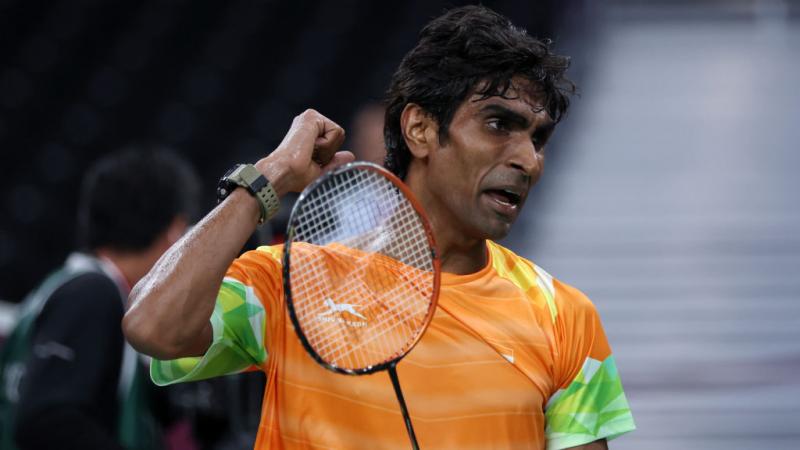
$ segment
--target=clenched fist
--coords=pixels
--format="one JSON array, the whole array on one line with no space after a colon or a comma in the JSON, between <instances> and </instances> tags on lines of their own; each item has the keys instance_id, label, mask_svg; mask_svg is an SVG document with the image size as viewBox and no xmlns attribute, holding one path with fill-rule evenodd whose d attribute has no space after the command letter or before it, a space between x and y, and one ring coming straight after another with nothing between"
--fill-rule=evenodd
<instances>
[{"instance_id":1,"label":"clenched fist","mask_svg":"<svg viewBox=\"0 0 800 450\"><path fill-rule=\"evenodd\" d=\"M353 161L355 157L351 152L338 150L344 140L345 133L342 127L313 109L309 109L295 117L289 130L280 144L271 154L257 162L255 166L271 183L279 196L291 191L296 192L301 191L322 173L343 164Z\"/></svg>"}]
</instances>

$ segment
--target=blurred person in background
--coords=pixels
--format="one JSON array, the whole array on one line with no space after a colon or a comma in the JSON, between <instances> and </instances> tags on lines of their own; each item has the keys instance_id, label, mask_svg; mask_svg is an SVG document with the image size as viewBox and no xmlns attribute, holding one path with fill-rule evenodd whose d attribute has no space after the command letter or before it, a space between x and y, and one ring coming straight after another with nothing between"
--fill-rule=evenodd
<instances>
[{"instance_id":1,"label":"blurred person in background","mask_svg":"<svg viewBox=\"0 0 800 450\"><path fill-rule=\"evenodd\" d=\"M165 251L183 235L196 212L199 183L193 168L175 153L164 148L138 148L134 147L103 157L89 169L83 180L78 215L78 241L81 250L70 255L62 267L45 279L22 304L20 320L2 352L0 407L2 418L0 445L3 450L20 449L159 449L163 444L159 421L154 414L153 391L140 357L124 340L121 327L125 301L131 288L146 274Z\"/></svg>"},{"instance_id":2,"label":"blurred person in background","mask_svg":"<svg viewBox=\"0 0 800 450\"><path fill-rule=\"evenodd\" d=\"M493 242L507 235L531 188L542 174L545 145L567 108L574 86L564 77L569 58L552 53L547 42L536 40L502 16L479 5L453 9L426 25L415 48L404 57L391 82L385 131L387 168L406 182L429 216L441 255L443 279L437 314L400 371L421 447L476 448L605 449L607 440L636 428L596 309L580 291L559 281L534 264ZM320 368L304 350L283 310L280 247L263 247L237 258L239 249L260 222L268 220L277 212L277 197L304 188L324 171L353 160L353 153L338 151L345 137L342 128L318 112L309 110L296 117L280 146L253 165L239 165L225 177L240 188L221 189L220 206L210 213L134 288L123 325L127 338L139 349L154 356L152 376L161 385L259 369L269 374L255 448L407 448L408 442L390 384L375 376L345 377Z\"/></svg>"},{"instance_id":3,"label":"blurred person in background","mask_svg":"<svg viewBox=\"0 0 800 450\"><path fill-rule=\"evenodd\" d=\"M357 160L371 162L383 166L386 158L386 151L383 134L385 109L382 104L375 102L370 102L361 106L354 115L349 132L351 150L355 156Z\"/></svg>"}]
</instances>

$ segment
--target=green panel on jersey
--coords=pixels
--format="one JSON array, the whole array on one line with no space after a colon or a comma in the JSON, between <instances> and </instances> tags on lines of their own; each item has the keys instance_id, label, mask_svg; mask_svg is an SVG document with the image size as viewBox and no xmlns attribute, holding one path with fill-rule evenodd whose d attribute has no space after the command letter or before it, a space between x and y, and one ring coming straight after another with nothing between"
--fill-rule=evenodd
<instances>
[{"instance_id":1,"label":"green panel on jersey","mask_svg":"<svg viewBox=\"0 0 800 450\"><path fill-rule=\"evenodd\" d=\"M559 390L549 401L545 411L546 421L546 436L548 440L547 450L567 448L595 441L603 438L611 439L636 428L612 355L601 362L588 357L576 379L565 389Z\"/></svg>"},{"instance_id":2,"label":"green panel on jersey","mask_svg":"<svg viewBox=\"0 0 800 450\"><path fill-rule=\"evenodd\" d=\"M165 385L178 382L193 381L234 373L238 373L262 364L267 359L267 353L263 343L263 339L266 315L263 306L251 288L232 278L226 278L222 283L211 319L213 331L213 342L204 357L193 357L164 361L153 359L151 366L151 377L156 384Z\"/></svg>"}]
</instances>

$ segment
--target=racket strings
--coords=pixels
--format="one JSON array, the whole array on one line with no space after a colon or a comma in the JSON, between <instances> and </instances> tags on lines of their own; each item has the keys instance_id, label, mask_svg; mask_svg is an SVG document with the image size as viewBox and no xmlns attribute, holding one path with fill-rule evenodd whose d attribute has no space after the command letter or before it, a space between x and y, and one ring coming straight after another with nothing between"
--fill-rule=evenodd
<instances>
[{"instance_id":1,"label":"racket strings","mask_svg":"<svg viewBox=\"0 0 800 450\"><path fill-rule=\"evenodd\" d=\"M371 324L371 330L384 330L368 340L361 338L361 344L350 349L342 355L341 349L331 341L327 345L320 343L319 353L326 354L332 351L331 358L336 360L347 358L357 350L371 343L378 348L378 353L389 354L402 347L403 342L398 341L399 337L397 332L387 325L397 321L402 321L404 317L411 317L415 314L424 316L425 311L425 305L416 305L412 302L407 302L402 306L393 308L381 301L381 306L388 312L383 319L376 317L379 322ZM363 286L351 286L364 277L364 267L362 264L358 273L352 274L346 279L353 281L342 288L346 292L363 291ZM394 288L387 291L385 287L378 289L384 289L383 298L409 297L408 293L403 289L403 285L399 284ZM343 326L329 322L316 334L324 336L332 331L324 328L342 327L342 332L346 331ZM390 341L384 343L376 339L386 335ZM406 325L412 329L420 324L414 323ZM413 311L415 306L422 306L421 311ZM312 341L317 341L316 336L309 336ZM356 358L358 362L362 362L360 358ZM421 295L428 295L424 291ZM368 280L366 284L371 284ZM413 322L420 322L419 320Z\"/></svg>"},{"instance_id":2,"label":"racket strings","mask_svg":"<svg viewBox=\"0 0 800 450\"><path fill-rule=\"evenodd\" d=\"M291 282L297 318L309 343L321 357L330 363L341 367L360 368L382 363L404 353L416 340L418 334L422 332L432 298L434 270L430 244L420 217L399 189L381 174L368 170L356 170L343 173L310 193L295 223L295 240L324 248L327 252L292 250Z\"/></svg>"},{"instance_id":3,"label":"racket strings","mask_svg":"<svg viewBox=\"0 0 800 450\"><path fill-rule=\"evenodd\" d=\"M379 330L370 336L371 339L364 339L360 342L347 348L330 343L324 344L319 348L319 354L330 354L334 360L346 359L354 354L358 358L357 351L369 345L374 345L379 347L375 353L385 355L390 354L388 359L390 359L403 351L403 342L398 341L400 336L393 327L388 326L395 323L406 325L412 332L421 326L425 311L414 311L414 309L424 305L408 302L404 305L400 305L400 310L386 308L387 312L378 323L371 324L373 330ZM381 341L377 339L389 335L388 341ZM403 323L408 321L409 319L413 323ZM397 353L391 355L393 351Z\"/></svg>"}]
</instances>

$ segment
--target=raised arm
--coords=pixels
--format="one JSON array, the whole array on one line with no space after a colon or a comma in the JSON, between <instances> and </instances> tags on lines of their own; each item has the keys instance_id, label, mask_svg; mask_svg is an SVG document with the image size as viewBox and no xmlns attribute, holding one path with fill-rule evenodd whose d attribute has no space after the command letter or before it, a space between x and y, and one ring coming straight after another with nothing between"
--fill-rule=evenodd
<instances>
[{"instance_id":1,"label":"raised arm","mask_svg":"<svg viewBox=\"0 0 800 450\"><path fill-rule=\"evenodd\" d=\"M256 199L243 189L236 189L229 197L200 221L195 227L164 254L145 277L138 282L130 294L128 306L122 325L126 337L133 347L143 353L162 359L203 355L211 343L212 331L209 320L213 311L218 291L227 269L255 228L259 217L259 207ZM279 196L291 191L300 191L324 171L353 160L353 155L348 152L336 152L344 139L344 129L315 111L308 110L293 119L291 127L280 145L268 156L258 161L255 166L271 183Z\"/></svg>"}]
</instances>

